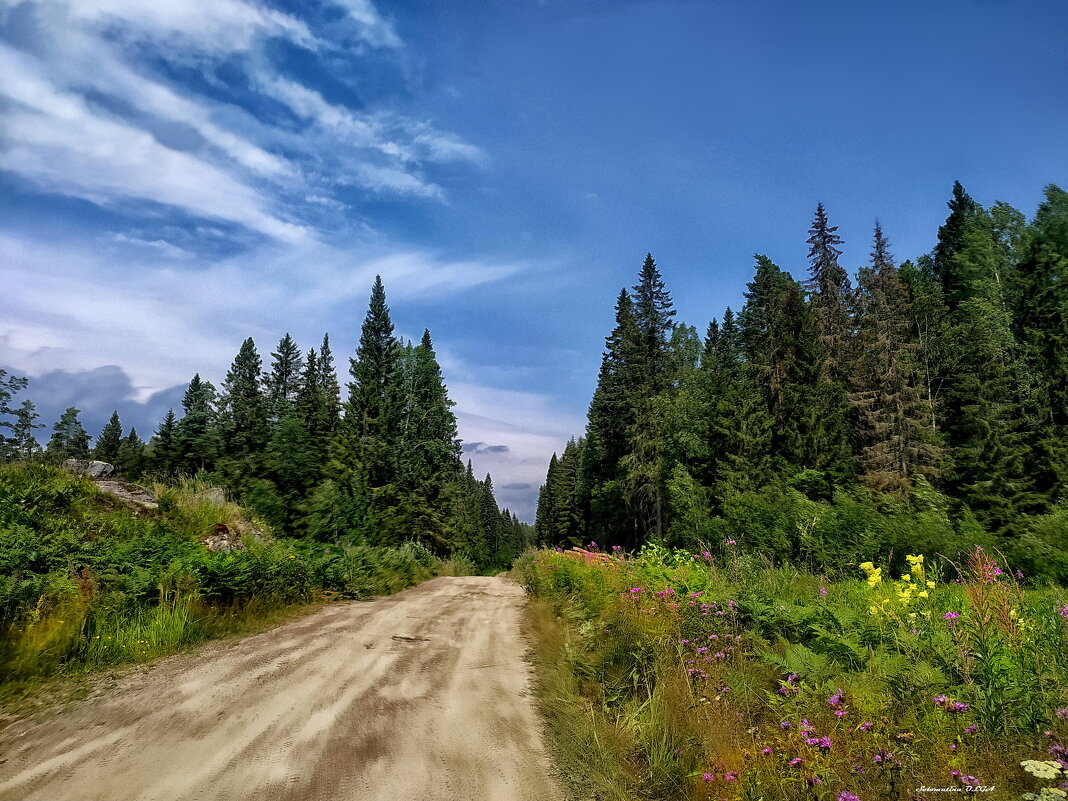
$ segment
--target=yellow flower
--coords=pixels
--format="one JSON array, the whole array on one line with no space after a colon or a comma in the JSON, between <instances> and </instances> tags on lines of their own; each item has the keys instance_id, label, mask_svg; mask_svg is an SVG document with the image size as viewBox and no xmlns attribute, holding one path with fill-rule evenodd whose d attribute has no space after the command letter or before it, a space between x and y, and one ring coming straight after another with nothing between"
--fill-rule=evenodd
<instances>
[{"instance_id":1,"label":"yellow flower","mask_svg":"<svg viewBox=\"0 0 1068 801\"><path fill-rule=\"evenodd\" d=\"M927 598L929 597L929 593L925 590L918 593L918 597L921 598Z\"/></svg>"},{"instance_id":2,"label":"yellow flower","mask_svg":"<svg viewBox=\"0 0 1068 801\"><path fill-rule=\"evenodd\" d=\"M928 588L934 588L937 584L933 581L927 581L926 584Z\"/></svg>"},{"instance_id":3,"label":"yellow flower","mask_svg":"<svg viewBox=\"0 0 1068 801\"><path fill-rule=\"evenodd\" d=\"M923 564L924 558L922 554L920 555L906 555L906 561L911 565Z\"/></svg>"}]
</instances>

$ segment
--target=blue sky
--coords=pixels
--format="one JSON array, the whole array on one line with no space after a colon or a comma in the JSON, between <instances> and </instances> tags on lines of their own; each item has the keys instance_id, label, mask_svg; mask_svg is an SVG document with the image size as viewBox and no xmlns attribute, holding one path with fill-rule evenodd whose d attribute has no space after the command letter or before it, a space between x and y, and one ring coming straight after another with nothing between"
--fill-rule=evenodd
<instances>
[{"instance_id":1,"label":"blue sky","mask_svg":"<svg viewBox=\"0 0 1068 801\"><path fill-rule=\"evenodd\" d=\"M412 339L431 328L475 468L493 473L500 501L529 519L549 455L580 432L618 288L633 283L646 251L652 251L675 297L680 319L701 328L740 299L757 251L799 276L804 271L806 230L817 202L823 202L846 241L845 262L854 269L866 261L872 224L878 216L901 260L930 250L955 178L984 204L1003 199L1031 216L1046 183L1068 184L1068 3L961 0L881 2L525 0L439 3L356 0L12 0L0 11L0 365L31 378L30 391L49 426L66 405L79 405L93 434L114 408L147 435L195 371L219 382L244 337L252 335L265 356L288 330L306 350L328 330L340 363L354 350L374 274L381 272L399 333Z\"/></svg>"}]
</instances>

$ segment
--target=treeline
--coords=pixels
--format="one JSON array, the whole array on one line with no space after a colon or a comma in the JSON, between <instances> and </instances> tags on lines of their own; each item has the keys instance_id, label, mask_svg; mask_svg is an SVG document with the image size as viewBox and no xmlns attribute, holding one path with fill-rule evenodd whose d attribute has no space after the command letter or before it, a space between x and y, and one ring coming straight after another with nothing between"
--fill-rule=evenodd
<instances>
[{"instance_id":1,"label":"treeline","mask_svg":"<svg viewBox=\"0 0 1068 801\"><path fill-rule=\"evenodd\" d=\"M0 433L0 454L10 460L93 458L112 463L131 481L148 474L166 480L196 475L223 486L237 499L284 534L329 542L391 546L414 540L440 556L460 556L482 569L506 566L530 544L530 528L508 510L499 511L490 476L475 478L470 461L463 466L455 418L428 330L417 345L396 338L381 280L376 277L355 358L351 358L344 401L328 337L304 354L288 333L282 337L266 371L253 339L245 339L220 388L194 374L183 397L181 416L170 409L148 444L132 429L124 435L118 413L114 413L93 444L72 406L63 413L43 451L35 438L38 416L31 400L14 409L11 398L26 388L27 380L0 372L0 423L9 433Z\"/></svg>"},{"instance_id":2,"label":"treeline","mask_svg":"<svg viewBox=\"0 0 1068 801\"><path fill-rule=\"evenodd\" d=\"M703 338L690 326L675 322L672 299L650 254L633 289L620 292L583 438L571 441L560 457L553 456L539 501L535 535L541 544L588 540L631 547L650 539L683 545L732 539L776 557L834 560L860 547L884 550L923 542L950 555L967 542L985 541L1010 550L1038 573L1062 571L1068 579L1065 481L1068 476L1068 192L1050 185L1032 223L1005 202L984 209L957 182L932 253L896 265L886 234L876 222L869 263L852 277L840 261L842 240L819 204L809 233L808 274L801 282L760 254L741 309L712 320Z\"/></svg>"}]
</instances>

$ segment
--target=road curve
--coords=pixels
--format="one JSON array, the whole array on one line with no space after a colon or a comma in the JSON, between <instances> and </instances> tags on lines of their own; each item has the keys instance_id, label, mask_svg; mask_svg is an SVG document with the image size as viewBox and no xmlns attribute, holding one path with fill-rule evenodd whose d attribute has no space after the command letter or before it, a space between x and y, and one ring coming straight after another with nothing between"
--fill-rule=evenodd
<instances>
[{"instance_id":1,"label":"road curve","mask_svg":"<svg viewBox=\"0 0 1068 801\"><path fill-rule=\"evenodd\" d=\"M0 799L27 801L170 801L261 799L312 801L549 801L559 800L529 692L530 674L519 632L524 593L518 585L504 578L437 578L402 593L378 600L333 605L302 619L228 645L210 646L160 662L153 670L127 677L103 697L83 701L50 719L18 721L0 732Z\"/></svg>"}]
</instances>

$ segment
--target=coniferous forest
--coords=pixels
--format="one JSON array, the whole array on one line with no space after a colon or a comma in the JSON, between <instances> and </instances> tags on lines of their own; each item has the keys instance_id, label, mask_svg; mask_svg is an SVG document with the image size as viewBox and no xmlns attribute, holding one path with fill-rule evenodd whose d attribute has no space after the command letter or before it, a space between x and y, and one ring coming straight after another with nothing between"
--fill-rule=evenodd
<instances>
[{"instance_id":1,"label":"coniferous forest","mask_svg":"<svg viewBox=\"0 0 1068 801\"><path fill-rule=\"evenodd\" d=\"M996 548L1029 578L1068 581L1068 245L1068 193L1051 184L1032 221L1001 201L985 209L957 182L932 252L898 263L890 233L875 223L867 262L854 271L843 258L844 243L823 204L817 206L808 235L808 266L797 278L758 253L741 310L725 309L702 333L677 319L668 285L651 255L645 258L636 285L619 293L584 434L551 459L538 503L535 537L540 545L595 543L629 550L652 540L670 547L723 549L724 541L779 562L804 564L832 571L847 562L898 553L940 553L954 559L975 545Z\"/></svg>"},{"instance_id":2,"label":"coniferous forest","mask_svg":"<svg viewBox=\"0 0 1068 801\"><path fill-rule=\"evenodd\" d=\"M470 461L463 466L455 418L428 330L417 344L401 341L395 334L381 279L376 279L345 389L340 386L329 336L304 354L288 333L265 360L251 337L243 342L219 388L197 374L190 380L179 411L170 410L146 444L134 428L125 434L117 412L92 443L75 407L65 410L42 451L33 433L42 427L31 399L13 409L11 397L27 388L27 379L0 373L0 412L8 416L0 443L5 460L62 462L67 459L96 459L115 464L118 474L132 481L145 476L171 483L185 476L220 486L279 534L320 542L393 547L413 541L441 558L458 557L481 571L505 567L530 544L529 527L508 510L499 510L490 476L475 478Z\"/></svg>"}]
</instances>

